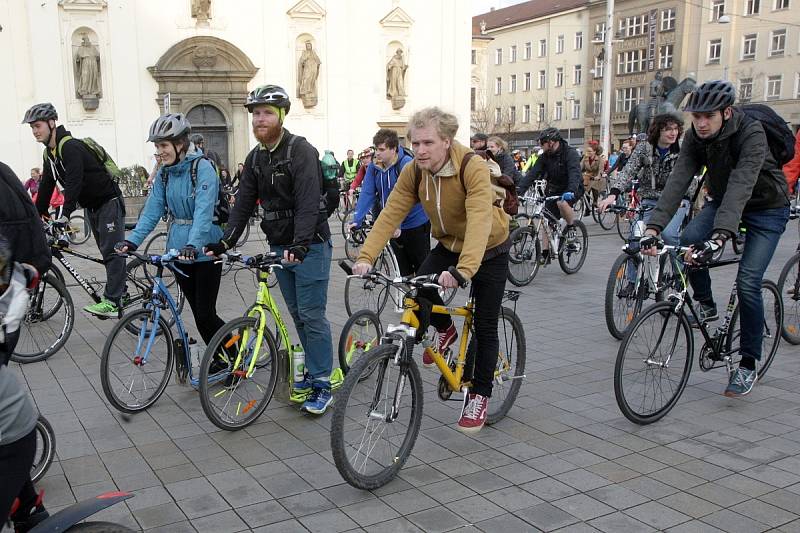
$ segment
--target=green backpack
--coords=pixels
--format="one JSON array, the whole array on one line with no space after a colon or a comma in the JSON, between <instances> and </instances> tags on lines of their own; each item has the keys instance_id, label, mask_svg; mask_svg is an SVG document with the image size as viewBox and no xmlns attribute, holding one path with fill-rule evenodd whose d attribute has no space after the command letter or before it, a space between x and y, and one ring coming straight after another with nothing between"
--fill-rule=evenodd
<instances>
[{"instance_id":1,"label":"green backpack","mask_svg":"<svg viewBox=\"0 0 800 533\"><path fill-rule=\"evenodd\" d=\"M108 174L115 183L119 183L120 179L123 175L123 173L111 157L103 147L93 139L89 137L76 140L81 141L90 151L101 165L104 166ZM62 138L59 142L56 149L56 156L60 159L64 143L74 138L68 135ZM45 148L44 156L47 160L47 148Z\"/></svg>"}]
</instances>

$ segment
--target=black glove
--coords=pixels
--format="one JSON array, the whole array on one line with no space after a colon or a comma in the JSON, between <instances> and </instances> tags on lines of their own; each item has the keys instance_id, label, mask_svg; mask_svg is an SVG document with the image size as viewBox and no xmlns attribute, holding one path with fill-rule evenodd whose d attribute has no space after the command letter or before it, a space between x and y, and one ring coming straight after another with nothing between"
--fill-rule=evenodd
<instances>
[{"instance_id":1,"label":"black glove","mask_svg":"<svg viewBox=\"0 0 800 533\"><path fill-rule=\"evenodd\" d=\"M196 259L197 255L197 249L192 245L187 244L179 250L179 258L186 260L192 261Z\"/></svg>"},{"instance_id":2,"label":"black glove","mask_svg":"<svg viewBox=\"0 0 800 533\"><path fill-rule=\"evenodd\" d=\"M639 248L642 250L650 248L659 245L661 241L660 237L656 235L646 235L639 239Z\"/></svg>"},{"instance_id":3,"label":"black glove","mask_svg":"<svg viewBox=\"0 0 800 533\"><path fill-rule=\"evenodd\" d=\"M123 240L114 245L114 251L118 253L122 253L123 248L127 247L128 251L132 252L137 250L138 246L135 244L127 240Z\"/></svg>"},{"instance_id":4,"label":"black glove","mask_svg":"<svg viewBox=\"0 0 800 533\"><path fill-rule=\"evenodd\" d=\"M227 245L224 241L220 240L219 242L209 243L204 247L206 251L210 251L216 256L220 256L225 253L229 249Z\"/></svg>"},{"instance_id":5,"label":"black glove","mask_svg":"<svg viewBox=\"0 0 800 533\"><path fill-rule=\"evenodd\" d=\"M294 255L294 262L302 262L308 252L308 247L296 245L288 249L289 255Z\"/></svg>"},{"instance_id":6,"label":"black glove","mask_svg":"<svg viewBox=\"0 0 800 533\"><path fill-rule=\"evenodd\" d=\"M711 261L713 257L724 245L724 239L721 243L717 238L713 238L704 242L693 245L693 251L692 258L699 263L707 263Z\"/></svg>"}]
</instances>

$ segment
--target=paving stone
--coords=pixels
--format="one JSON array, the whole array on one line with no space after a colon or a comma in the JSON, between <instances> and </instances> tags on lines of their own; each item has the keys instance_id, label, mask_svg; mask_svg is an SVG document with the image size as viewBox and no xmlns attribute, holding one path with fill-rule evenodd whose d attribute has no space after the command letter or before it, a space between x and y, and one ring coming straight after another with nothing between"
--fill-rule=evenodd
<instances>
[{"instance_id":1,"label":"paving stone","mask_svg":"<svg viewBox=\"0 0 800 533\"><path fill-rule=\"evenodd\" d=\"M514 511L543 503L543 500L524 490L519 487L512 486L488 493L484 495L488 500L508 511Z\"/></svg>"},{"instance_id":2,"label":"paving stone","mask_svg":"<svg viewBox=\"0 0 800 533\"><path fill-rule=\"evenodd\" d=\"M535 506L517 511L515 514L524 520L542 531L552 531L575 523L579 521L577 518L562 510L548 503L543 503Z\"/></svg>"},{"instance_id":3,"label":"paving stone","mask_svg":"<svg viewBox=\"0 0 800 533\"><path fill-rule=\"evenodd\" d=\"M649 502L632 508L626 509L624 513L640 521L658 529L662 530L679 524L688 521L691 517L663 505L657 502Z\"/></svg>"},{"instance_id":4,"label":"paving stone","mask_svg":"<svg viewBox=\"0 0 800 533\"><path fill-rule=\"evenodd\" d=\"M184 513L190 520L196 518L210 515L226 511L230 508L229 504L217 493L208 493L176 502Z\"/></svg>"},{"instance_id":5,"label":"paving stone","mask_svg":"<svg viewBox=\"0 0 800 533\"><path fill-rule=\"evenodd\" d=\"M700 518L720 510L719 506L698 497L683 492L679 492L660 499L659 502L660 503L694 518Z\"/></svg>"},{"instance_id":6,"label":"paving stone","mask_svg":"<svg viewBox=\"0 0 800 533\"><path fill-rule=\"evenodd\" d=\"M323 512L306 516L299 519L302 525L312 532L337 533L350 530L357 528L357 524L344 513L336 508Z\"/></svg>"},{"instance_id":7,"label":"paving stone","mask_svg":"<svg viewBox=\"0 0 800 533\"><path fill-rule=\"evenodd\" d=\"M592 490L586 493L593 498L610 506L616 509L624 509L647 502L648 498L619 485L609 485Z\"/></svg>"},{"instance_id":8,"label":"paving stone","mask_svg":"<svg viewBox=\"0 0 800 533\"><path fill-rule=\"evenodd\" d=\"M199 531L224 531L228 532L249 531L248 527L237 515L233 510L223 512L211 515L193 519L191 524Z\"/></svg>"},{"instance_id":9,"label":"paving stone","mask_svg":"<svg viewBox=\"0 0 800 533\"><path fill-rule=\"evenodd\" d=\"M473 523L486 518L489 518L503 514L505 511L500 507L486 498L480 495L476 495L446 504L446 507L468 522Z\"/></svg>"},{"instance_id":10,"label":"paving stone","mask_svg":"<svg viewBox=\"0 0 800 533\"><path fill-rule=\"evenodd\" d=\"M438 502L443 504L474 495L476 491L470 488L464 484L452 479L445 480L418 488L429 497Z\"/></svg>"},{"instance_id":11,"label":"paving stone","mask_svg":"<svg viewBox=\"0 0 800 533\"><path fill-rule=\"evenodd\" d=\"M657 530L631 517L619 512L615 512L595 519L590 522L592 526L603 532L612 533L643 533Z\"/></svg>"},{"instance_id":12,"label":"paving stone","mask_svg":"<svg viewBox=\"0 0 800 533\"><path fill-rule=\"evenodd\" d=\"M750 532L755 533L768 530L769 526L758 522L728 509L723 509L703 518L702 521L730 533L741 533Z\"/></svg>"},{"instance_id":13,"label":"paving stone","mask_svg":"<svg viewBox=\"0 0 800 533\"><path fill-rule=\"evenodd\" d=\"M234 510L246 523L249 527L254 528L291 519L292 515L276 501L269 501L243 507L238 507Z\"/></svg>"},{"instance_id":14,"label":"paving stone","mask_svg":"<svg viewBox=\"0 0 800 533\"><path fill-rule=\"evenodd\" d=\"M433 533L448 531L467 524L465 520L456 514L445 508L434 508L407 515L406 518L415 525L426 532Z\"/></svg>"},{"instance_id":15,"label":"paving stone","mask_svg":"<svg viewBox=\"0 0 800 533\"><path fill-rule=\"evenodd\" d=\"M300 494L280 499L280 504L296 517L300 517L330 509L334 507L332 503L316 491L310 491Z\"/></svg>"},{"instance_id":16,"label":"paving stone","mask_svg":"<svg viewBox=\"0 0 800 533\"><path fill-rule=\"evenodd\" d=\"M791 513L782 509L759 500L750 500L731 507L730 510L746 516L758 522L774 527L779 527L798 518L796 514Z\"/></svg>"},{"instance_id":17,"label":"paving stone","mask_svg":"<svg viewBox=\"0 0 800 533\"><path fill-rule=\"evenodd\" d=\"M382 500L402 515L406 515L418 511L440 506L441 504L433 498L419 489L415 488L390 494L381 497ZM472 494L472 490L468 493Z\"/></svg>"},{"instance_id":18,"label":"paving stone","mask_svg":"<svg viewBox=\"0 0 800 533\"><path fill-rule=\"evenodd\" d=\"M379 499L372 499L353 504L342 508L342 511L360 526L364 527L395 518L399 516L397 512Z\"/></svg>"},{"instance_id":19,"label":"paving stone","mask_svg":"<svg viewBox=\"0 0 800 533\"><path fill-rule=\"evenodd\" d=\"M714 483L708 483L687 490L689 493L712 502L723 507L731 506L749 499L747 496L721 485Z\"/></svg>"},{"instance_id":20,"label":"paving stone","mask_svg":"<svg viewBox=\"0 0 800 533\"><path fill-rule=\"evenodd\" d=\"M597 517L614 512L614 508L607 505L585 494L578 494L552 502L553 505L584 521L590 520Z\"/></svg>"},{"instance_id":21,"label":"paving stone","mask_svg":"<svg viewBox=\"0 0 800 533\"><path fill-rule=\"evenodd\" d=\"M175 503L166 504L140 509L133 512L134 516L143 529L148 529L175 523L185 520L186 517Z\"/></svg>"},{"instance_id":22,"label":"paving stone","mask_svg":"<svg viewBox=\"0 0 800 533\"><path fill-rule=\"evenodd\" d=\"M405 518L397 518L389 521L379 523L365 528L366 531L372 533L420 533L423 531L417 527Z\"/></svg>"},{"instance_id":23,"label":"paving stone","mask_svg":"<svg viewBox=\"0 0 800 533\"><path fill-rule=\"evenodd\" d=\"M527 533L535 533L541 531L514 515L509 513L506 513L487 520L482 521L475 524L476 528L487 533L497 532L501 531Z\"/></svg>"},{"instance_id":24,"label":"paving stone","mask_svg":"<svg viewBox=\"0 0 800 533\"><path fill-rule=\"evenodd\" d=\"M610 484L609 480L583 469L577 469L557 475L553 477L579 490L590 490Z\"/></svg>"},{"instance_id":25,"label":"paving stone","mask_svg":"<svg viewBox=\"0 0 800 533\"><path fill-rule=\"evenodd\" d=\"M261 527L251 530L255 533L306 533L309 531L304 527L303 527L299 521L293 519Z\"/></svg>"}]
</instances>

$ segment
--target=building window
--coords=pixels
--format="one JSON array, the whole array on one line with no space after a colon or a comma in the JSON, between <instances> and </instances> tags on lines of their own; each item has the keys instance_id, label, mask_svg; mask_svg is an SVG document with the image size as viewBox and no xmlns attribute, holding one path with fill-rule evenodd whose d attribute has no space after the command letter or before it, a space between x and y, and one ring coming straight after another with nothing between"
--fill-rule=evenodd
<instances>
[{"instance_id":1,"label":"building window","mask_svg":"<svg viewBox=\"0 0 800 533\"><path fill-rule=\"evenodd\" d=\"M531 90L531 73L527 71L524 75L524 86L523 91L527 91L526 92Z\"/></svg>"},{"instance_id":2,"label":"building window","mask_svg":"<svg viewBox=\"0 0 800 533\"><path fill-rule=\"evenodd\" d=\"M708 45L707 64L720 64L722 42L721 39L715 39L708 41Z\"/></svg>"},{"instance_id":3,"label":"building window","mask_svg":"<svg viewBox=\"0 0 800 533\"><path fill-rule=\"evenodd\" d=\"M539 57L543 57L547 55L547 43L546 39L543 39L539 41Z\"/></svg>"},{"instance_id":4,"label":"building window","mask_svg":"<svg viewBox=\"0 0 800 533\"><path fill-rule=\"evenodd\" d=\"M759 14L760 10L760 0L745 0L745 15L754 15Z\"/></svg>"},{"instance_id":5,"label":"building window","mask_svg":"<svg viewBox=\"0 0 800 533\"><path fill-rule=\"evenodd\" d=\"M618 54L617 74L627 74L645 71L647 54L646 50L642 49L640 50L629 50Z\"/></svg>"},{"instance_id":6,"label":"building window","mask_svg":"<svg viewBox=\"0 0 800 533\"><path fill-rule=\"evenodd\" d=\"M545 105L544 103L539 103L537 109L537 122L541 123L545 121L546 116Z\"/></svg>"},{"instance_id":7,"label":"building window","mask_svg":"<svg viewBox=\"0 0 800 533\"><path fill-rule=\"evenodd\" d=\"M471 64L473 65L477 65L477 50L473 49L471 51Z\"/></svg>"},{"instance_id":8,"label":"building window","mask_svg":"<svg viewBox=\"0 0 800 533\"><path fill-rule=\"evenodd\" d=\"M753 78L743 78L740 80L739 93L739 101L742 103L748 102L752 99L753 85Z\"/></svg>"},{"instance_id":9,"label":"building window","mask_svg":"<svg viewBox=\"0 0 800 533\"><path fill-rule=\"evenodd\" d=\"M664 69L671 69L673 62L674 44L669 44L660 46L659 57L659 68Z\"/></svg>"},{"instance_id":10,"label":"building window","mask_svg":"<svg viewBox=\"0 0 800 533\"><path fill-rule=\"evenodd\" d=\"M781 93L782 79L782 75L768 76L767 82L766 99L769 100L775 100L780 99Z\"/></svg>"},{"instance_id":11,"label":"building window","mask_svg":"<svg viewBox=\"0 0 800 533\"><path fill-rule=\"evenodd\" d=\"M523 57L524 60L528 60L531 58L532 54L532 43L530 42L526 42L524 46Z\"/></svg>"},{"instance_id":12,"label":"building window","mask_svg":"<svg viewBox=\"0 0 800 533\"><path fill-rule=\"evenodd\" d=\"M529 123L531 119L531 112L530 105L526 103L523 107L523 118L522 122L525 123Z\"/></svg>"},{"instance_id":13,"label":"building window","mask_svg":"<svg viewBox=\"0 0 800 533\"><path fill-rule=\"evenodd\" d=\"M554 111L554 121L558 121L562 120L563 110L563 105L561 101L557 101L559 102L555 102Z\"/></svg>"},{"instance_id":14,"label":"building window","mask_svg":"<svg viewBox=\"0 0 800 533\"><path fill-rule=\"evenodd\" d=\"M583 32L580 32L580 31L575 33L574 45L574 49L577 50L581 50L583 46Z\"/></svg>"},{"instance_id":15,"label":"building window","mask_svg":"<svg viewBox=\"0 0 800 533\"><path fill-rule=\"evenodd\" d=\"M510 75L509 92L510 93L515 93L517 89L517 76L515 75Z\"/></svg>"},{"instance_id":16,"label":"building window","mask_svg":"<svg viewBox=\"0 0 800 533\"><path fill-rule=\"evenodd\" d=\"M661 10L660 31L670 31L675 29L676 15L676 8L669 8Z\"/></svg>"},{"instance_id":17,"label":"building window","mask_svg":"<svg viewBox=\"0 0 800 533\"><path fill-rule=\"evenodd\" d=\"M721 16L725 13L725 0L711 0L711 21L718 21Z\"/></svg>"},{"instance_id":18,"label":"building window","mask_svg":"<svg viewBox=\"0 0 800 533\"><path fill-rule=\"evenodd\" d=\"M633 106L639 103L642 91L642 87L627 87L629 88L617 89L616 112L629 112Z\"/></svg>"},{"instance_id":19,"label":"building window","mask_svg":"<svg viewBox=\"0 0 800 533\"><path fill-rule=\"evenodd\" d=\"M495 110L495 119L494 121L496 125L501 123L502 115L502 111L501 107L496 107Z\"/></svg>"},{"instance_id":20,"label":"building window","mask_svg":"<svg viewBox=\"0 0 800 533\"><path fill-rule=\"evenodd\" d=\"M564 52L565 41L563 33L562 35L557 35L557 48L555 53L560 54Z\"/></svg>"},{"instance_id":21,"label":"building window","mask_svg":"<svg viewBox=\"0 0 800 533\"><path fill-rule=\"evenodd\" d=\"M606 26L605 22L596 23L595 27L594 42L604 42L606 33Z\"/></svg>"},{"instance_id":22,"label":"building window","mask_svg":"<svg viewBox=\"0 0 800 533\"><path fill-rule=\"evenodd\" d=\"M575 65L573 69L573 85L580 85L582 81L582 66L580 65Z\"/></svg>"},{"instance_id":23,"label":"building window","mask_svg":"<svg viewBox=\"0 0 800 533\"><path fill-rule=\"evenodd\" d=\"M513 63L517 61L517 46L512 44L509 48L509 63Z\"/></svg>"},{"instance_id":24,"label":"building window","mask_svg":"<svg viewBox=\"0 0 800 533\"><path fill-rule=\"evenodd\" d=\"M502 78L500 77L496 77L495 82L495 95L500 95L502 91Z\"/></svg>"},{"instance_id":25,"label":"building window","mask_svg":"<svg viewBox=\"0 0 800 533\"><path fill-rule=\"evenodd\" d=\"M573 100L572 103L572 120L576 120L580 119L581 109L581 104L580 100Z\"/></svg>"},{"instance_id":26,"label":"building window","mask_svg":"<svg viewBox=\"0 0 800 533\"><path fill-rule=\"evenodd\" d=\"M597 90L593 92L593 111L594 115L599 115L602 111L602 90Z\"/></svg>"},{"instance_id":27,"label":"building window","mask_svg":"<svg viewBox=\"0 0 800 533\"><path fill-rule=\"evenodd\" d=\"M559 87L563 86L564 78L564 71L563 67L557 67L556 70L554 87Z\"/></svg>"},{"instance_id":28,"label":"building window","mask_svg":"<svg viewBox=\"0 0 800 533\"><path fill-rule=\"evenodd\" d=\"M747 34L743 36L742 49L741 60L750 60L755 59L757 46L757 34Z\"/></svg>"},{"instance_id":29,"label":"building window","mask_svg":"<svg viewBox=\"0 0 800 533\"><path fill-rule=\"evenodd\" d=\"M510 106L509 109L509 124L513 126L516 122L516 107L514 106Z\"/></svg>"},{"instance_id":30,"label":"building window","mask_svg":"<svg viewBox=\"0 0 800 533\"><path fill-rule=\"evenodd\" d=\"M776 10L788 9L790 4L790 0L775 0L774 7L775 11Z\"/></svg>"},{"instance_id":31,"label":"building window","mask_svg":"<svg viewBox=\"0 0 800 533\"><path fill-rule=\"evenodd\" d=\"M769 57L780 56L784 55L785 50L786 38L786 29L781 29L778 30L771 31Z\"/></svg>"},{"instance_id":32,"label":"building window","mask_svg":"<svg viewBox=\"0 0 800 533\"><path fill-rule=\"evenodd\" d=\"M624 18L619 20L619 32L625 37L629 37L647 34L649 24L648 15L638 15Z\"/></svg>"},{"instance_id":33,"label":"building window","mask_svg":"<svg viewBox=\"0 0 800 533\"><path fill-rule=\"evenodd\" d=\"M544 70L540 70L539 72L537 89L542 89L546 88L546 71Z\"/></svg>"},{"instance_id":34,"label":"building window","mask_svg":"<svg viewBox=\"0 0 800 533\"><path fill-rule=\"evenodd\" d=\"M502 48L498 48L495 52L495 65L500 65L502 64L502 60L503 54Z\"/></svg>"}]
</instances>

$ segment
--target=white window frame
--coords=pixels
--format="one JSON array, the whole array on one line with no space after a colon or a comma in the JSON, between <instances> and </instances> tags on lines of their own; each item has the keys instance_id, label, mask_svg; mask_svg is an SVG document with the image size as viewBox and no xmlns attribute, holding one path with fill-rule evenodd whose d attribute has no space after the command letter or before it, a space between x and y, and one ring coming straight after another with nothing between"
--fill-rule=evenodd
<instances>
[{"instance_id":1,"label":"white window frame","mask_svg":"<svg viewBox=\"0 0 800 533\"><path fill-rule=\"evenodd\" d=\"M753 91L753 77L749 78L743 78L739 80L738 101L743 103L752 101Z\"/></svg>"},{"instance_id":2,"label":"white window frame","mask_svg":"<svg viewBox=\"0 0 800 533\"><path fill-rule=\"evenodd\" d=\"M523 87L523 92L527 92L531 90L531 72L526 72L525 74L524 72Z\"/></svg>"},{"instance_id":3,"label":"white window frame","mask_svg":"<svg viewBox=\"0 0 800 533\"><path fill-rule=\"evenodd\" d=\"M583 46L583 31L579 31L575 33L574 44L574 50L582 50Z\"/></svg>"},{"instance_id":4,"label":"white window frame","mask_svg":"<svg viewBox=\"0 0 800 533\"><path fill-rule=\"evenodd\" d=\"M578 64L573 66L573 85L577 86L582 84L582 65Z\"/></svg>"},{"instance_id":5,"label":"white window frame","mask_svg":"<svg viewBox=\"0 0 800 533\"><path fill-rule=\"evenodd\" d=\"M511 74L509 80L509 93L516 93L517 87L517 78L516 74Z\"/></svg>"},{"instance_id":6,"label":"white window frame","mask_svg":"<svg viewBox=\"0 0 800 533\"><path fill-rule=\"evenodd\" d=\"M646 68L647 56L646 50L642 49L634 49L623 51L618 53L617 70L617 75L630 74L643 72Z\"/></svg>"},{"instance_id":7,"label":"white window frame","mask_svg":"<svg viewBox=\"0 0 800 533\"><path fill-rule=\"evenodd\" d=\"M565 44L565 35L561 34L557 36L556 43L556 54L560 54L564 52Z\"/></svg>"},{"instance_id":8,"label":"white window frame","mask_svg":"<svg viewBox=\"0 0 800 533\"><path fill-rule=\"evenodd\" d=\"M744 4L745 10L744 15L747 16L758 15L760 12L760 0L745 0Z\"/></svg>"},{"instance_id":9,"label":"white window frame","mask_svg":"<svg viewBox=\"0 0 800 533\"><path fill-rule=\"evenodd\" d=\"M545 121L546 115L546 111L545 104L543 103L539 103L537 107L537 122L541 123Z\"/></svg>"},{"instance_id":10,"label":"white window frame","mask_svg":"<svg viewBox=\"0 0 800 533\"><path fill-rule=\"evenodd\" d=\"M564 71L563 67L557 67L556 69L555 78L555 82L554 87L562 87L564 84Z\"/></svg>"},{"instance_id":11,"label":"white window frame","mask_svg":"<svg viewBox=\"0 0 800 533\"><path fill-rule=\"evenodd\" d=\"M605 22L595 23L595 40L604 41L607 28Z\"/></svg>"},{"instance_id":12,"label":"white window frame","mask_svg":"<svg viewBox=\"0 0 800 533\"><path fill-rule=\"evenodd\" d=\"M710 19L711 22L718 21L721 16L726 13L725 6L726 0L711 0L711 4Z\"/></svg>"},{"instance_id":13,"label":"white window frame","mask_svg":"<svg viewBox=\"0 0 800 533\"><path fill-rule=\"evenodd\" d=\"M547 88L546 79L547 81L546 70L540 70L538 74L537 87L537 89L545 89Z\"/></svg>"},{"instance_id":14,"label":"white window frame","mask_svg":"<svg viewBox=\"0 0 800 533\"><path fill-rule=\"evenodd\" d=\"M523 59L526 60L530 60L532 55L532 43L533 42L529 41L525 43L523 50Z\"/></svg>"},{"instance_id":15,"label":"white window frame","mask_svg":"<svg viewBox=\"0 0 800 533\"><path fill-rule=\"evenodd\" d=\"M530 123L531 117L531 113L530 104L524 104L523 107L523 118L522 122L525 123Z\"/></svg>"},{"instance_id":16,"label":"white window frame","mask_svg":"<svg viewBox=\"0 0 800 533\"><path fill-rule=\"evenodd\" d=\"M578 120L582 117L580 117L581 111L581 101L579 100L572 100L572 120Z\"/></svg>"},{"instance_id":17,"label":"white window frame","mask_svg":"<svg viewBox=\"0 0 800 533\"><path fill-rule=\"evenodd\" d=\"M675 30L676 18L676 8L673 7L671 8L662 9L660 15L660 31L670 31Z\"/></svg>"},{"instance_id":18,"label":"white window frame","mask_svg":"<svg viewBox=\"0 0 800 533\"><path fill-rule=\"evenodd\" d=\"M778 75L768 76L766 80L765 100L769 101L774 100L778 100L781 98L782 88L782 81L783 75L779 73ZM777 88L777 92L773 91L776 86Z\"/></svg>"},{"instance_id":19,"label":"white window frame","mask_svg":"<svg viewBox=\"0 0 800 533\"><path fill-rule=\"evenodd\" d=\"M789 9L790 5L790 0L775 0L773 6L773 11Z\"/></svg>"},{"instance_id":20,"label":"white window frame","mask_svg":"<svg viewBox=\"0 0 800 533\"><path fill-rule=\"evenodd\" d=\"M603 78L605 62L601 60L596 57L594 59L594 78Z\"/></svg>"},{"instance_id":21,"label":"white window frame","mask_svg":"<svg viewBox=\"0 0 800 533\"><path fill-rule=\"evenodd\" d=\"M742 42L741 55L740 60L752 60L756 59L758 34L754 33L752 34L746 34L742 36Z\"/></svg>"},{"instance_id":22,"label":"white window frame","mask_svg":"<svg viewBox=\"0 0 800 533\"><path fill-rule=\"evenodd\" d=\"M631 108L641 101L642 87L627 87L617 89L616 96L616 113L629 112Z\"/></svg>"},{"instance_id":23,"label":"white window frame","mask_svg":"<svg viewBox=\"0 0 800 533\"><path fill-rule=\"evenodd\" d=\"M593 93L593 107L594 115L598 115L602 113L602 102L603 94L602 96L603 90L595 90Z\"/></svg>"},{"instance_id":24,"label":"white window frame","mask_svg":"<svg viewBox=\"0 0 800 533\"><path fill-rule=\"evenodd\" d=\"M547 54L547 41L546 39L543 39L539 40L539 53L538 57L545 57Z\"/></svg>"},{"instance_id":25,"label":"white window frame","mask_svg":"<svg viewBox=\"0 0 800 533\"><path fill-rule=\"evenodd\" d=\"M674 58L674 43L664 44L659 47L659 60L658 64L660 69L671 69L673 64Z\"/></svg>"},{"instance_id":26,"label":"white window frame","mask_svg":"<svg viewBox=\"0 0 800 533\"><path fill-rule=\"evenodd\" d=\"M503 53L503 49L498 47L495 51L495 65L502 65Z\"/></svg>"},{"instance_id":27,"label":"white window frame","mask_svg":"<svg viewBox=\"0 0 800 533\"><path fill-rule=\"evenodd\" d=\"M500 95L502 92L502 77L496 77L495 80L495 95Z\"/></svg>"},{"instance_id":28,"label":"white window frame","mask_svg":"<svg viewBox=\"0 0 800 533\"><path fill-rule=\"evenodd\" d=\"M502 117L502 108L500 107L496 107L495 110L495 124L497 125L501 123Z\"/></svg>"},{"instance_id":29,"label":"white window frame","mask_svg":"<svg viewBox=\"0 0 800 533\"><path fill-rule=\"evenodd\" d=\"M515 63L517 60L517 46L512 44L509 48L509 63Z\"/></svg>"},{"instance_id":30,"label":"white window frame","mask_svg":"<svg viewBox=\"0 0 800 533\"><path fill-rule=\"evenodd\" d=\"M776 30L772 30L770 33L770 46L768 54L768 57L784 56L786 50L787 30L783 28ZM776 47L776 42L780 44L780 48Z\"/></svg>"},{"instance_id":31,"label":"white window frame","mask_svg":"<svg viewBox=\"0 0 800 533\"><path fill-rule=\"evenodd\" d=\"M516 124L516 106L510 106L509 109L509 122L512 126Z\"/></svg>"},{"instance_id":32,"label":"white window frame","mask_svg":"<svg viewBox=\"0 0 800 533\"><path fill-rule=\"evenodd\" d=\"M619 32L625 37L630 37L639 36L647 34L649 26L649 17L648 14L636 15L619 19Z\"/></svg>"},{"instance_id":33,"label":"white window frame","mask_svg":"<svg viewBox=\"0 0 800 533\"><path fill-rule=\"evenodd\" d=\"M708 41L707 46L707 64L719 64L721 60L722 50L722 39L713 39Z\"/></svg>"},{"instance_id":34,"label":"white window frame","mask_svg":"<svg viewBox=\"0 0 800 533\"><path fill-rule=\"evenodd\" d=\"M554 105L554 111L553 120L555 121L559 121L563 120L563 103L560 101L556 101Z\"/></svg>"}]
</instances>

